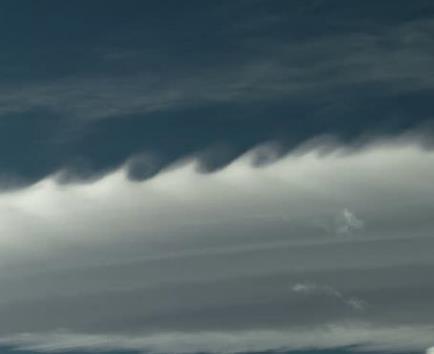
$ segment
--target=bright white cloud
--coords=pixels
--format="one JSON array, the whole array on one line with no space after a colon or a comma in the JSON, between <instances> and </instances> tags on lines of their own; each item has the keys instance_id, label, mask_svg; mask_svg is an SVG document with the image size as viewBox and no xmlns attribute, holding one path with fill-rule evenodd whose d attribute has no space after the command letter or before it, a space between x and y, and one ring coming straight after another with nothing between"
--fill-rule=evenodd
<instances>
[{"instance_id":1,"label":"bright white cloud","mask_svg":"<svg viewBox=\"0 0 434 354\"><path fill-rule=\"evenodd\" d=\"M194 161L168 170L142 183L127 180L125 168L89 184L59 185L53 176L25 189L0 193L0 279L2 286L0 301L0 335L5 343L41 350L84 348L148 349L157 352L186 351L232 352L287 347L331 347L336 345L359 344L365 348L424 349L432 346L432 318L427 310L433 306L434 290L429 280L433 270L434 192L431 185L434 175L434 153L412 144L374 144L359 153L338 148L325 156L314 150L296 152L272 164L259 168L252 165L252 152L214 174L199 174ZM344 226L352 232L359 231L364 237L342 237L317 227L311 220L333 221L339 212ZM294 284L293 291L288 291L288 284Z\"/></svg>"}]
</instances>

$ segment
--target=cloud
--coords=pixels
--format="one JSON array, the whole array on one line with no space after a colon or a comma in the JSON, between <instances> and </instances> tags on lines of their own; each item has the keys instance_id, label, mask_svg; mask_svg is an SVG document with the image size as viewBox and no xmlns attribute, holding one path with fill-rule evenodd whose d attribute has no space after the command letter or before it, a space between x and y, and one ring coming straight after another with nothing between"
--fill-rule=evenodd
<instances>
[{"instance_id":1,"label":"cloud","mask_svg":"<svg viewBox=\"0 0 434 354\"><path fill-rule=\"evenodd\" d=\"M345 236L354 236L358 234L363 230L365 226L365 222L357 217L356 215L347 208L343 208L343 209L337 212L334 216L325 218L326 217L314 219L312 223L318 230L328 235Z\"/></svg>"},{"instance_id":2,"label":"cloud","mask_svg":"<svg viewBox=\"0 0 434 354\"><path fill-rule=\"evenodd\" d=\"M335 221L336 233L338 235L350 235L354 233L363 229L365 223L361 219L357 218L355 214L346 208L344 208L336 217Z\"/></svg>"},{"instance_id":3,"label":"cloud","mask_svg":"<svg viewBox=\"0 0 434 354\"><path fill-rule=\"evenodd\" d=\"M198 162L193 160L166 170L144 182L128 180L128 169L124 167L100 179L85 183L58 184L56 174L29 187L14 191L4 190L0 195L0 279L2 286L0 305L0 336L6 344L43 350L67 350L61 348L143 348L160 352L181 348L187 352L201 350L230 352L281 347L331 347L337 345L362 345L366 348L426 349L432 345L432 316L426 309L433 306L434 288L429 280L434 268L432 254L434 225L432 218L434 196L430 188L434 174L434 153L412 144L384 142L356 152L341 148L324 155L320 147L288 155L272 164L259 167L251 163L255 159L253 151L212 175L197 172ZM354 210L370 223L360 238L337 237L333 234L325 234L312 224L311 219L333 220L337 210ZM293 284L295 291L288 291L288 283Z\"/></svg>"},{"instance_id":4,"label":"cloud","mask_svg":"<svg viewBox=\"0 0 434 354\"><path fill-rule=\"evenodd\" d=\"M367 306L366 302L361 299L354 297L348 297L332 287L327 285L321 285L310 283L297 283L292 287L292 291L303 294L312 295L323 295L332 297L337 299L341 301L346 305L350 307L355 310L362 310Z\"/></svg>"},{"instance_id":5,"label":"cloud","mask_svg":"<svg viewBox=\"0 0 434 354\"><path fill-rule=\"evenodd\" d=\"M402 3L392 12L388 6L363 2L345 4L250 1L213 3L194 1L169 9L164 2L137 2L133 7L95 2L80 6L54 2L23 11L20 5L6 4L8 21L0 21L0 31L13 34L13 40L4 41L1 60L0 115L0 344L17 349L41 351L120 350L165 353L229 353L345 347L357 350L432 351L434 285L432 281L434 236L434 165L432 104L433 6L414 2ZM33 26L34 18L43 18L41 26ZM67 17L79 21L58 21Z\"/></svg>"},{"instance_id":6,"label":"cloud","mask_svg":"<svg viewBox=\"0 0 434 354\"><path fill-rule=\"evenodd\" d=\"M353 298L346 299L345 302L351 307L356 310L364 310L367 305L365 301L361 299L352 297Z\"/></svg>"},{"instance_id":7,"label":"cloud","mask_svg":"<svg viewBox=\"0 0 434 354\"><path fill-rule=\"evenodd\" d=\"M20 350L24 350L40 352L66 352L76 350L94 351L109 350L129 350L153 353L231 353L254 352L273 350L284 351L306 349L327 349L354 345L356 350L369 351L388 351L405 352L411 350L424 350L432 341L432 335L433 327L416 327L376 328L362 323L354 325L332 325L316 328L287 331L260 330L256 331L220 332L203 332L195 334L181 333L171 333L144 335L119 335L107 334L91 335L70 333L65 331L39 334L25 334L9 338L0 338L0 343L11 345Z\"/></svg>"},{"instance_id":8,"label":"cloud","mask_svg":"<svg viewBox=\"0 0 434 354\"><path fill-rule=\"evenodd\" d=\"M251 48L252 35L235 28L227 36L237 35L239 48L235 53L235 60L204 64L199 70L188 63L172 62L171 71L148 71L146 65L149 54L147 48L125 49L109 55L115 55L126 66L132 57L135 63L143 63L128 75L94 75L67 77L56 77L50 80L30 80L23 86L3 86L3 92L0 96L0 113L25 112L42 108L75 119L91 120L163 111L184 110L189 107L235 103L251 105L256 102L272 103L281 100L309 100L309 104L315 103L336 105L337 96L348 94L351 100L364 98L353 88L367 86L381 98L434 88L434 79L426 74L431 67L433 40L429 34L434 27L434 20L417 19L392 26L380 25L374 33L371 28L360 27L357 31L340 31L336 33L313 37L308 41L293 40L269 34L266 26L255 48ZM285 22L280 22L282 34L289 32ZM155 49L162 57L165 53L162 48Z\"/></svg>"}]
</instances>

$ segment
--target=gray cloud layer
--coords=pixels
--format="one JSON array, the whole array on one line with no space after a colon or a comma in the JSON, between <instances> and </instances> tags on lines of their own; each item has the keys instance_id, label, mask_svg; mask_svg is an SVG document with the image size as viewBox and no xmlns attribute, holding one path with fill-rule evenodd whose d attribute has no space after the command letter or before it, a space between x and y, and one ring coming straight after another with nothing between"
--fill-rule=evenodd
<instances>
[{"instance_id":1,"label":"gray cloud layer","mask_svg":"<svg viewBox=\"0 0 434 354\"><path fill-rule=\"evenodd\" d=\"M125 168L92 183L79 185L58 185L55 175L25 189L0 194L0 262L1 266L0 335L3 343L35 350L108 349L138 349L159 352L232 352L283 348L330 347L356 344L368 349L421 350L431 346L434 323L429 309L433 307L434 289L430 276L434 269L432 254L434 197L432 182L434 175L434 154L411 143L376 143L357 153L340 148L323 156L318 148L294 153L273 164L259 168L252 165L253 152L212 175L198 174L194 160L172 168L143 183L128 181Z\"/></svg>"}]
</instances>

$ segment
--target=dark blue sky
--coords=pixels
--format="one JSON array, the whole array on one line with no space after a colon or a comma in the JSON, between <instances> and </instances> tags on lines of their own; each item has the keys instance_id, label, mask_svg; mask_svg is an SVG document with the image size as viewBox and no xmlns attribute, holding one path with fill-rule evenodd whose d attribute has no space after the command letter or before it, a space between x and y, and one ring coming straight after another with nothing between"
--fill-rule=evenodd
<instances>
[{"instance_id":1,"label":"dark blue sky","mask_svg":"<svg viewBox=\"0 0 434 354\"><path fill-rule=\"evenodd\" d=\"M11 184L33 182L66 167L68 176L88 177L105 173L119 166L132 157L146 155L131 165L131 176L139 179L153 174L162 167L181 158L199 156L206 170L219 168L243 152L263 142L278 141L282 152L316 136L332 135L346 144L377 135L394 135L410 129L430 130L433 112L431 101L434 87L432 69L434 49L432 34L433 1L235 1L131 1L83 1L65 2L43 1L4 1L0 6L1 83L0 110L0 175Z\"/></svg>"}]
</instances>

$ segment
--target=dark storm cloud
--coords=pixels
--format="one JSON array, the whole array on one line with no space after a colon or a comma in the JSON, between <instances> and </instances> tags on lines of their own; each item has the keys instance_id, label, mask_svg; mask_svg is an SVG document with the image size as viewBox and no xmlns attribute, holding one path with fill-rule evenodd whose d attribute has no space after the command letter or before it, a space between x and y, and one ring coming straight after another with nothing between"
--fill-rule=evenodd
<instances>
[{"instance_id":1,"label":"dark storm cloud","mask_svg":"<svg viewBox=\"0 0 434 354\"><path fill-rule=\"evenodd\" d=\"M244 152L265 141L279 141L280 154L315 136L333 135L344 144L375 135L392 135L423 126L429 134L432 111L431 99L434 88L433 65L434 6L428 1L380 3L332 1L274 2L257 1L219 2L130 1L121 5L112 1L78 2L63 5L45 1L35 3L22 1L2 3L2 45L0 99L1 128L0 171L5 184L27 184L62 169L65 178L98 176L118 167L130 159L130 178L141 179L151 176L167 165L185 157L199 156L204 170L213 170L223 166Z\"/></svg>"}]
</instances>

